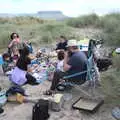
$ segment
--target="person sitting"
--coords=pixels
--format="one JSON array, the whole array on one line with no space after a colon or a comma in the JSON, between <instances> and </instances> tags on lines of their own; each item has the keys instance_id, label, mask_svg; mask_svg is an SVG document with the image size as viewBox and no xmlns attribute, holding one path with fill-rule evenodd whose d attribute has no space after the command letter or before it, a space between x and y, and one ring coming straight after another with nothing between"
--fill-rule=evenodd
<instances>
[{"instance_id":1,"label":"person sitting","mask_svg":"<svg viewBox=\"0 0 120 120\"><path fill-rule=\"evenodd\" d=\"M30 74L27 72L29 71L28 66L31 62L30 58L28 57L29 55L29 51L28 47L24 47L24 48L20 50L20 56L16 64L16 66L12 73L11 78L11 80L14 84L19 85L29 84L34 85L39 84L35 81L37 80Z\"/></svg>"},{"instance_id":2,"label":"person sitting","mask_svg":"<svg viewBox=\"0 0 120 120\"><path fill-rule=\"evenodd\" d=\"M55 71L54 75L50 89L51 90L46 91L46 95L48 92L48 94L56 89L56 87L60 81L60 79L61 79L65 76L71 75L77 73L81 73L79 72L86 71L87 69L87 58L85 54L81 51L79 49L77 45L77 41L73 39L74 40L70 40L68 41L67 50L65 53L63 65L64 72L60 71ZM86 80L86 76L87 72L85 73L84 74L69 78L68 80L67 78L68 81L73 82L77 84L77 83L79 84L83 84ZM70 56L69 53L72 53Z\"/></svg>"},{"instance_id":3,"label":"person sitting","mask_svg":"<svg viewBox=\"0 0 120 120\"><path fill-rule=\"evenodd\" d=\"M60 36L60 40L58 44L57 43L56 51L62 50L66 50L67 42L66 38L64 36Z\"/></svg>"},{"instance_id":4,"label":"person sitting","mask_svg":"<svg viewBox=\"0 0 120 120\"><path fill-rule=\"evenodd\" d=\"M9 53L5 53L1 56L3 57L3 62L2 67L4 74L8 75L6 74L11 71L14 67L14 63L13 65L11 59L10 61L10 57Z\"/></svg>"},{"instance_id":5,"label":"person sitting","mask_svg":"<svg viewBox=\"0 0 120 120\"><path fill-rule=\"evenodd\" d=\"M55 68L57 71L61 71L64 72L63 67L64 55L64 51L62 50L60 51L59 51L57 55L58 61L49 65L48 68L48 80L51 81L52 81L54 74Z\"/></svg>"},{"instance_id":6,"label":"person sitting","mask_svg":"<svg viewBox=\"0 0 120 120\"><path fill-rule=\"evenodd\" d=\"M18 34L16 33L12 33L10 37L11 38L10 42L8 46L8 52L10 55L11 57L12 53L14 56L14 53L13 53L16 48L18 50L20 47L20 38Z\"/></svg>"},{"instance_id":7,"label":"person sitting","mask_svg":"<svg viewBox=\"0 0 120 120\"><path fill-rule=\"evenodd\" d=\"M41 58L42 56L42 51L40 50L38 50L36 54L36 58Z\"/></svg>"},{"instance_id":8,"label":"person sitting","mask_svg":"<svg viewBox=\"0 0 120 120\"><path fill-rule=\"evenodd\" d=\"M64 72L63 68L64 56L64 51L62 49L60 52L59 50L57 57L58 59L56 69L60 71Z\"/></svg>"},{"instance_id":9,"label":"person sitting","mask_svg":"<svg viewBox=\"0 0 120 120\"><path fill-rule=\"evenodd\" d=\"M25 41L24 43L28 48L30 53L33 53L33 47L31 42L29 41Z\"/></svg>"}]
</instances>

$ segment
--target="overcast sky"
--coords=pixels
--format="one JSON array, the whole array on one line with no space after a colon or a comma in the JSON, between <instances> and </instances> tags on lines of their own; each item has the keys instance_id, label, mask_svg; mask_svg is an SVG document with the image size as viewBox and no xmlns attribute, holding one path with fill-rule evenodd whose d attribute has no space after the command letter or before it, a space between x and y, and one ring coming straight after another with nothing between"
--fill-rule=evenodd
<instances>
[{"instance_id":1,"label":"overcast sky","mask_svg":"<svg viewBox=\"0 0 120 120\"><path fill-rule=\"evenodd\" d=\"M59 10L63 12L65 15L72 16L78 16L82 14L86 14L93 13L93 12L98 14L102 14L111 12L115 12L120 11L120 0L0 0L0 13L37 13L39 11L55 10Z\"/></svg>"}]
</instances>

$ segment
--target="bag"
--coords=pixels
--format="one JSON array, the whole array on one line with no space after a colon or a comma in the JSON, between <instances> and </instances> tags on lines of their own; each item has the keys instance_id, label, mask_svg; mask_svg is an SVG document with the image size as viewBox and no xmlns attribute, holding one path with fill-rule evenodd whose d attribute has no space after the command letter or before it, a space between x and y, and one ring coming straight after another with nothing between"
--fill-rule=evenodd
<instances>
[{"instance_id":1,"label":"bag","mask_svg":"<svg viewBox=\"0 0 120 120\"><path fill-rule=\"evenodd\" d=\"M41 99L34 105L32 115L32 120L47 120L49 118L48 107L49 109L49 104L48 100L43 100Z\"/></svg>"},{"instance_id":2,"label":"bag","mask_svg":"<svg viewBox=\"0 0 120 120\"><path fill-rule=\"evenodd\" d=\"M0 108L2 106L7 102L6 91L2 90L0 92Z\"/></svg>"}]
</instances>

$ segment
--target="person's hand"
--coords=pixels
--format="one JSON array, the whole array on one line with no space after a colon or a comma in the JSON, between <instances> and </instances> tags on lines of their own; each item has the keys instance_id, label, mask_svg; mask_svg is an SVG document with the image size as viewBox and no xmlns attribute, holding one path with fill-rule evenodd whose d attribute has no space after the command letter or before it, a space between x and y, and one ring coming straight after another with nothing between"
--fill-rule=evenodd
<instances>
[{"instance_id":1,"label":"person's hand","mask_svg":"<svg viewBox=\"0 0 120 120\"><path fill-rule=\"evenodd\" d=\"M38 67L38 64L34 64L33 66L34 68Z\"/></svg>"},{"instance_id":2,"label":"person's hand","mask_svg":"<svg viewBox=\"0 0 120 120\"><path fill-rule=\"evenodd\" d=\"M67 58L68 58L68 51L67 51L64 53L64 57Z\"/></svg>"},{"instance_id":3,"label":"person's hand","mask_svg":"<svg viewBox=\"0 0 120 120\"><path fill-rule=\"evenodd\" d=\"M56 50L56 53L59 53L60 50Z\"/></svg>"},{"instance_id":4,"label":"person's hand","mask_svg":"<svg viewBox=\"0 0 120 120\"><path fill-rule=\"evenodd\" d=\"M17 43L16 39L13 39L11 42L11 44L13 44Z\"/></svg>"},{"instance_id":5,"label":"person's hand","mask_svg":"<svg viewBox=\"0 0 120 120\"><path fill-rule=\"evenodd\" d=\"M13 39L12 42L16 42L16 39Z\"/></svg>"},{"instance_id":6,"label":"person's hand","mask_svg":"<svg viewBox=\"0 0 120 120\"><path fill-rule=\"evenodd\" d=\"M69 56L67 50L64 54L64 59L67 63Z\"/></svg>"}]
</instances>

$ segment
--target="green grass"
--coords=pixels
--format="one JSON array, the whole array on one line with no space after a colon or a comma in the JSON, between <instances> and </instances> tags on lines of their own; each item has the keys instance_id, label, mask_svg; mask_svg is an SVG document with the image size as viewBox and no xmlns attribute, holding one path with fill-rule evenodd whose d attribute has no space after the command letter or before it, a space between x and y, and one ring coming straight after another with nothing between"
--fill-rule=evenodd
<instances>
[{"instance_id":1,"label":"green grass","mask_svg":"<svg viewBox=\"0 0 120 120\"><path fill-rule=\"evenodd\" d=\"M106 45L116 46L120 46L120 13L111 13L113 14L108 14L104 16L98 16L95 14L86 15L78 17L79 18L68 19L70 20L66 21L67 25L77 28L84 28L93 26L91 27L95 28L99 28L102 29L103 33L100 35L102 39L104 39Z\"/></svg>"},{"instance_id":2,"label":"green grass","mask_svg":"<svg viewBox=\"0 0 120 120\"><path fill-rule=\"evenodd\" d=\"M100 21L99 20L99 17L95 14L91 14L87 15L84 15L77 18L73 18L66 21L69 26L80 28L83 27L81 28L86 27L90 26L95 27L96 22Z\"/></svg>"},{"instance_id":3,"label":"green grass","mask_svg":"<svg viewBox=\"0 0 120 120\"><path fill-rule=\"evenodd\" d=\"M108 70L108 71L102 73L101 76L101 81L102 89L106 97L106 102L111 103L120 104L120 64L119 59L120 61L120 56L117 56L113 58L113 68Z\"/></svg>"},{"instance_id":4,"label":"green grass","mask_svg":"<svg viewBox=\"0 0 120 120\"><path fill-rule=\"evenodd\" d=\"M120 15L119 13L115 13L113 14L109 14L101 17L95 14L85 15L81 16L77 18L72 18L65 21L61 21L49 20L43 20L39 18L31 17L24 17L6 18L0 18L0 48L6 47L8 43L10 38L9 37L12 32L16 32L19 33L20 36L23 41L26 40L31 40L32 42L33 43L37 45L40 44L45 44L43 43L49 44L53 42L55 42L56 38L62 35L66 36L69 40L71 38L75 38L79 39L85 36L80 34L80 35L74 32L80 28L88 28L90 27L100 29L103 31L102 34L93 35L98 37L95 38L103 38L106 44L108 45L112 45L119 46L120 44Z\"/></svg>"}]
</instances>

